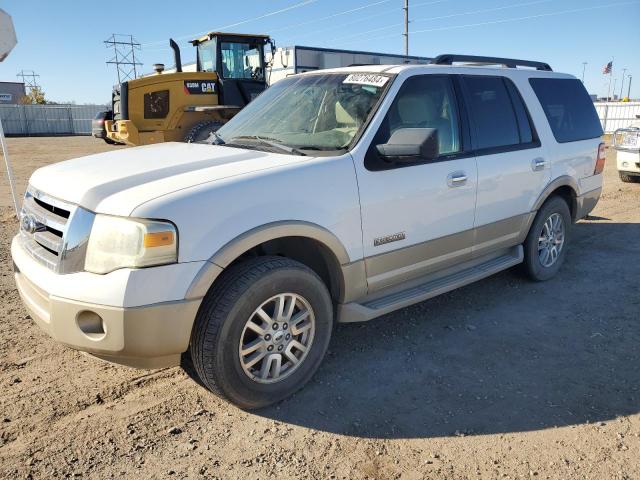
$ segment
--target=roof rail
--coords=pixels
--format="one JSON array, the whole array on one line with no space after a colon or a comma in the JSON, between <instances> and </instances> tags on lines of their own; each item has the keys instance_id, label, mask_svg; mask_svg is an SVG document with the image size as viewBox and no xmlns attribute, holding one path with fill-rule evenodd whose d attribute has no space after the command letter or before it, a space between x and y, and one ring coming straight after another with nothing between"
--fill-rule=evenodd
<instances>
[{"instance_id":1,"label":"roof rail","mask_svg":"<svg viewBox=\"0 0 640 480\"><path fill-rule=\"evenodd\" d=\"M523 66L536 68L537 70L552 71L552 69L549 64L542 62L504 58L467 55L448 54L444 54L438 56L431 61L431 64L444 65L451 65L455 62L463 62L485 64L498 64L510 68L515 68L519 66Z\"/></svg>"}]
</instances>

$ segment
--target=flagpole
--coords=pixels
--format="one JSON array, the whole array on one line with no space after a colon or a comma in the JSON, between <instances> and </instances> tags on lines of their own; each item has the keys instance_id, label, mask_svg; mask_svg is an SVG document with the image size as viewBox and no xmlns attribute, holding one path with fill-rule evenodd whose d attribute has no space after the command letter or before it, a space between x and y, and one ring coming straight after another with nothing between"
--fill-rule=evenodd
<instances>
[{"instance_id":1,"label":"flagpole","mask_svg":"<svg viewBox=\"0 0 640 480\"><path fill-rule=\"evenodd\" d=\"M609 72L609 84L608 88L607 101L611 101L611 86L613 70L614 67L613 66L614 57L612 57L611 64L611 68Z\"/></svg>"}]
</instances>

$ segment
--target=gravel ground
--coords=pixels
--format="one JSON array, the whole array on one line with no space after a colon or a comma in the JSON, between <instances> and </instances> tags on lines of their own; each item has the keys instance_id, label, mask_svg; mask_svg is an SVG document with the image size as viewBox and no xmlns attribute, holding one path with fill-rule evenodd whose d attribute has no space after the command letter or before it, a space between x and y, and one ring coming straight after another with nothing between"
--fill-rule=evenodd
<instances>
[{"instance_id":1,"label":"gravel ground","mask_svg":"<svg viewBox=\"0 0 640 480\"><path fill-rule=\"evenodd\" d=\"M364 324L340 326L335 333L329 353L319 372L302 392L276 406L249 414L212 396L179 368L144 372L108 364L55 344L33 324L20 302L12 276L9 243L18 225L12 217L4 173L0 185L0 478L257 478L422 479L503 478L640 479L640 298L638 291L640 252L640 184L621 184L609 151L603 197L590 218L575 225L569 256L558 277L543 284L532 283L510 270L470 286ZM16 176L23 189L32 169L54 161L113 148L88 137L62 138L8 139Z\"/></svg>"}]
</instances>

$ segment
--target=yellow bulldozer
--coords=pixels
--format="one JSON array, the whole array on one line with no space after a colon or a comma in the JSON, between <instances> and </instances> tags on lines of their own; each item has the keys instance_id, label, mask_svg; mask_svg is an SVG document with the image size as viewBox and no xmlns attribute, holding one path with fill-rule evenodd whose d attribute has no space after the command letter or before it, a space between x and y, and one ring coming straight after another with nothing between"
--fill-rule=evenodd
<instances>
[{"instance_id":1,"label":"yellow bulldozer","mask_svg":"<svg viewBox=\"0 0 640 480\"><path fill-rule=\"evenodd\" d=\"M169 41L174 53L175 71L165 73L163 64L154 64L155 73L124 82L114 87L112 95L112 112L106 112L104 123L104 139L109 143L122 143L130 145L142 145L170 141L184 141L191 142L203 140L267 88L264 48L269 44L274 52L275 46L269 36L215 32L211 32L190 42L197 50L196 71L187 72L182 70L180 50L174 39Z\"/></svg>"}]
</instances>

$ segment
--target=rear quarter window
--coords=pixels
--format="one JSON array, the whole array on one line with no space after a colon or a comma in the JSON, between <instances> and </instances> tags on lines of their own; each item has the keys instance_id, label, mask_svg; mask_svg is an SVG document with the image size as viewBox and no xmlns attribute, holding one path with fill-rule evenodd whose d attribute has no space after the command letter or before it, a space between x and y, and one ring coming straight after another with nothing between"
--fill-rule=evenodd
<instances>
[{"instance_id":1,"label":"rear quarter window","mask_svg":"<svg viewBox=\"0 0 640 480\"><path fill-rule=\"evenodd\" d=\"M562 143L591 139L600 137L603 132L599 119L592 101L583 85L578 79L530 78L530 83L544 111L556 141Z\"/></svg>"}]
</instances>

